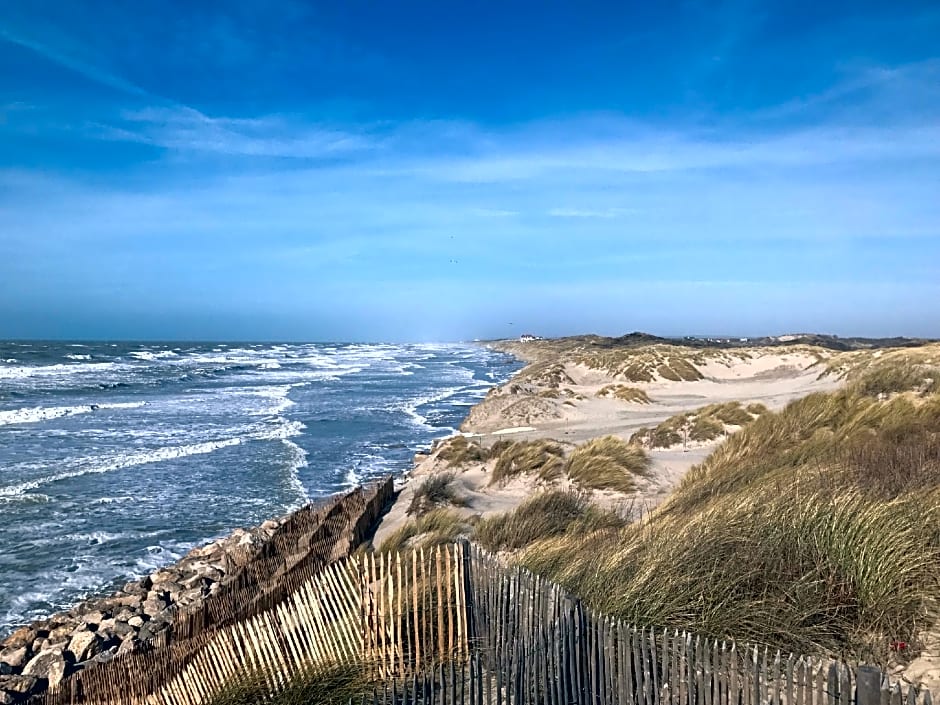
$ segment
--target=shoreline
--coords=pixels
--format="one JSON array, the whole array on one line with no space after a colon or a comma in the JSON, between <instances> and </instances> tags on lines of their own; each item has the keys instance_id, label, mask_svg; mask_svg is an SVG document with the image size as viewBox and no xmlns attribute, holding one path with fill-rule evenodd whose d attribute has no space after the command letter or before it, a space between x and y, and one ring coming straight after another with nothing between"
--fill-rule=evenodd
<instances>
[{"instance_id":1,"label":"shoreline","mask_svg":"<svg viewBox=\"0 0 940 705\"><path fill-rule=\"evenodd\" d=\"M304 513L313 512L339 498L363 490L364 484L331 496L315 500L297 509L265 520L254 526L237 528L227 535L196 546L175 562L165 565L138 579L132 579L116 590L81 599L67 608L14 628L0 640L0 705L22 702L80 670L160 644L172 627L175 615L187 611L198 611L207 600L217 597L230 582L236 579L241 571L264 551L281 528ZM412 459L410 467L389 478L394 489L382 511L388 511L418 465L413 460L422 454L419 447ZM362 539L369 544L373 532L369 531ZM476 345L499 352L487 345ZM499 387L495 381L490 389Z\"/></svg>"}]
</instances>

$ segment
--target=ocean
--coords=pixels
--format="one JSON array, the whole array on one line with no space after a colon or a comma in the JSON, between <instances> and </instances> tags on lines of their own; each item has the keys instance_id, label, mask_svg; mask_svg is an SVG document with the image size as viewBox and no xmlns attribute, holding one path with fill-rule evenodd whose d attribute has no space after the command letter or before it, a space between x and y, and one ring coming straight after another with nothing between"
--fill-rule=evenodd
<instances>
[{"instance_id":1,"label":"ocean","mask_svg":"<svg viewBox=\"0 0 940 705\"><path fill-rule=\"evenodd\" d=\"M14 627L66 608L88 595L103 593L180 558L192 547L379 476L410 470L414 453L429 447L433 439L453 434L471 406L521 366L508 355L469 345L297 344L184 344L0 342L0 638Z\"/></svg>"}]
</instances>

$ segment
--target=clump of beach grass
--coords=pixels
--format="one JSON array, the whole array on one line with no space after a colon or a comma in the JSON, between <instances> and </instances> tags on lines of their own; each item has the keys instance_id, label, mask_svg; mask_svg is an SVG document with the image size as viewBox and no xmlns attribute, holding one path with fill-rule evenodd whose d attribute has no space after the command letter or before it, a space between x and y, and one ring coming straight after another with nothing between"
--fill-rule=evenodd
<instances>
[{"instance_id":1,"label":"clump of beach grass","mask_svg":"<svg viewBox=\"0 0 940 705\"><path fill-rule=\"evenodd\" d=\"M485 462L489 456L486 450L481 444L469 440L466 436L458 435L442 442L437 457L453 466L458 466L476 462Z\"/></svg>"},{"instance_id":2,"label":"clump of beach grass","mask_svg":"<svg viewBox=\"0 0 940 705\"><path fill-rule=\"evenodd\" d=\"M428 548L453 542L469 534L472 528L472 521L449 509L439 508L428 512L406 523L386 538L378 549L383 552L399 552L407 548L417 547Z\"/></svg>"},{"instance_id":3,"label":"clump of beach grass","mask_svg":"<svg viewBox=\"0 0 940 705\"><path fill-rule=\"evenodd\" d=\"M490 551L516 550L538 540L542 540L570 532L580 533L619 529L626 523L617 512L603 509L594 504L585 494L569 490L546 490L532 496L510 512L482 519L474 527L473 538Z\"/></svg>"},{"instance_id":4,"label":"clump of beach grass","mask_svg":"<svg viewBox=\"0 0 940 705\"><path fill-rule=\"evenodd\" d=\"M211 705L258 705L262 703L269 705L347 705L351 702L358 702L367 695L371 696L373 685L367 676L366 669L360 664L343 664L339 665L320 665L307 668L296 674L280 689L272 693L270 683L277 680L270 675L254 670L235 680L209 701Z\"/></svg>"},{"instance_id":5,"label":"clump of beach grass","mask_svg":"<svg viewBox=\"0 0 940 705\"><path fill-rule=\"evenodd\" d=\"M452 472L445 472L433 474L416 487L407 511L409 515L422 515L438 507L445 506L456 506L461 507L466 505L466 499L452 486L456 475Z\"/></svg>"},{"instance_id":6,"label":"clump of beach grass","mask_svg":"<svg viewBox=\"0 0 940 705\"><path fill-rule=\"evenodd\" d=\"M548 440L531 440L514 442L497 442L490 450L491 457L497 458L490 479L491 485L503 482L520 475L537 475L542 481L550 481L560 478L564 465L564 451L560 445Z\"/></svg>"},{"instance_id":7,"label":"clump of beach grass","mask_svg":"<svg viewBox=\"0 0 940 705\"><path fill-rule=\"evenodd\" d=\"M711 441L727 434L730 426L744 427L768 410L761 404L751 404L744 408L740 402L734 401L709 405L693 411L676 415L665 420L653 428L644 427L631 435L630 442L657 448L668 448L686 441L703 442Z\"/></svg>"},{"instance_id":8,"label":"clump of beach grass","mask_svg":"<svg viewBox=\"0 0 940 705\"><path fill-rule=\"evenodd\" d=\"M650 404L651 400L645 391L638 388L620 384L608 385L600 389L595 395L599 397L613 397L631 403Z\"/></svg>"},{"instance_id":9,"label":"clump of beach grass","mask_svg":"<svg viewBox=\"0 0 940 705\"><path fill-rule=\"evenodd\" d=\"M628 443L615 436L607 436L592 440L575 448L569 456L566 468L567 475L574 481L587 488L598 489L608 489L624 492L632 492L635 488L635 476L647 476L651 462L649 456L642 448Z\"/></svg>"}]
</instances>

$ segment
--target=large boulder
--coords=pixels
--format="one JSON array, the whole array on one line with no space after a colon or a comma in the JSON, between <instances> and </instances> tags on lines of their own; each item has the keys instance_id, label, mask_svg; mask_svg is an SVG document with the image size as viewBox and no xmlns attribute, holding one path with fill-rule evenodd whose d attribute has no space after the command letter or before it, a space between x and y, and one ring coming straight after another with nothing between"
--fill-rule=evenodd
<instances>
[{"instance_id":1,"label":"large boulder","mask_svg":"<svg viewBox=\"0 0 940 705\"><path fill-rule=\"evenodd\" d=\"M32 658L24 667L22 674L46 681L49 687L55 687L64 679L68 671L68 664L62 649L57 648L41 652Z\"/></svg>"},{"instance_id":2,"label":"large boulder","mask_svg":"<svg viewBox=\"0 0 940 705\"><path fill-rule=\"evenodd\" d=\"M91 631L80 631L75 633L68 645L67 650L72 653L76 662L86 661L96 655L101 649L103 639L96 633Z\"/></svg>"},{"instance_id":3,"label":"large boulder","mask_svg":"<svg viewBox=\"0 0 940 705\"><path fill-rule=\"evenodd\" d=\"M18 695L27 694L33 692L39 681L36 677L25 675L9 675L7 676L0 676L0 692L4 691Z\"/></svg>"},{"instance_id":4,"label":"large boulder","mask_svg":"<svg viewBox=\"0 0 940 705\"><path fill-rule=\"evenodd\" d=\"M0 652L0 662L8 664L12 668L17 669L21 668L26 662L30 654L28 647L24 645L19 647L8 647Z\"/></svg>"},{"instance_id":5,"label":"large boulder","mask_svg":"<svg viewBox=\"0 0 940 705\"><path fill-rule=\"evenodd\" d=\"M8 636L0 645L6 648L18 648L24 646L29 646L38 636L38 632L30 627L21 627Z\"/></svg>"}]
</instances>

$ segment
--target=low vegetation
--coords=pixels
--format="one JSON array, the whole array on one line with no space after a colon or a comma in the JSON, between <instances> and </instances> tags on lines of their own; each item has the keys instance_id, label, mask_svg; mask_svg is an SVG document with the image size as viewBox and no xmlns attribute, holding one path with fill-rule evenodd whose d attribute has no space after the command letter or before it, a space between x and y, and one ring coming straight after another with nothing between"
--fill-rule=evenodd
<instances>
[{"instance_id":1,"label":"low vegetation","mask_svg":"<svg viewBox=\"0 0 940 705\"><path fill-rule=\"evenodd\" d=\"M462 536L469 535L472 528L471 520L465 518L453 510L445 509L435 509L406 523L385 539L378 549L383 552L398 552L407 548L427 548L454 542Z\"/></svg>"},{"instance_id":2,"label":"low vegetation","mask_svg":"<svg viewBox=\"0 0 940 705\"><path fill-rule=\"evenodd\" d=\"M731 427L743 427L751 423L754 419L767 412L766 407L758 403L749 404L745 409L740 402L728 402L705 406L700 409L671 417L653 428L643 428L631 435L630 442L656 448L668 448L686 441L699 442L707 442L726 435Z\"/></svg>"},{"instance_id":3,"label":"low vegetation","mask_svg":"<svg viewBox=\"0 0 940 705\"><path fill-rule=\"evenodd\" d=\"M367 677L365 669L359 665L348 665L322 666L312 668L295 675L278 693L270 695L270 683L274 680L271 676L256 672L235 681L210 701L211 705L299 705L347 705L351 702L358 702L367 696L371 697L373 685Z\"/></svg>"},{"instance_id":4,"label":"low vegetation","mask_svg":"<svg viewBox=\"0 0 940 705\"><path fill-rule=\"evenodd\" d=\"M906 641L916 653L919 632L937 622L940 591L940 395L928 389L920 375L903 377L874 368L837 392L815 394L792 403L779 413L763 413L727 440L688 475L666 503L645 520L614 532L568 532L535 542L519 554L520 563L559 582L597 608L640 624L689 630L716 638L735 637L794 651L833 653L885 663L892 642ZM711 415L717 420L743 418L729 410Z\"/></svg>"},{"instance_id":5,"label":"low vegetation","mask_svg":"<svg viewBox=\"0 0 940 705\"><path fill-rule=\"evenodd\" d=\"M496 443L490 450L491 457L496 459L490 481L490 485L505 482L518 475L537 475L540 480L551 481L559 478L564 468L564 451L560 445L548 440L533 440L516 442L506 441Z\"/></svg>"},{"instance_id":6,"label":"low vegetation","mask_svg":"<svg viewBox=\"0 0 940 705\"><path fill-rule=\"evenodd\" d=\"M622 492L632 492L635 488L635 477L647 475L650 467L650 458L643 449L635 445L629 444L614 436L607 436L590 441L577 447L570 455L565 469L570 478L584 487L594 489L610 489Z\"/></svg>"},{"instance_id":7,"label":"low vegetation","mask_svg":"<svg viewBox=\"0 0 940 705\"><path fill-rule=\"evenodd\" d=\"M596 396L601 397L611 397L632 403L647 404L652 403L646 392L638 388L619 384L609 385L602 388L597 392Z\"/></svg>"},{"instance_id":8,"label":"low vegetation","mask_svg":"<svg viewBox=\"0 0 940 705\"><path fill-rule=\"evenodd\" d=\"M453 466L459 466L474 462L485 462L488 457L487 451L481 444L472 441L461 435L457 435L442 442L437 457Z\"/></svg>"},{"instance_id":9,"label":"low vegetation","mask_svg":"<svg viewBox=\"0 0 940 705\"><path fill-rule=\"evenodd\" d=\"M466 500L454 487L455 474L451 472L433 474L417 486L407 511L409 515L420 516L436 508L444 506L466 506Z\"/></svg>"},{"instance_id":10,"label":"low vegetation","mask_svg":"<svg viewBox=\"0 0 940 705\"><path fill-rule=\"evenodd\" d=\"M626 523L617 512L602 509L593 503L583 494L571 491L547 490L532 496L512 511L479 521L474 529L473 538L487 549L494 551L519 549L535 541L568 533L581 533L622 528Z\"/></svg>"}]
</instances>

